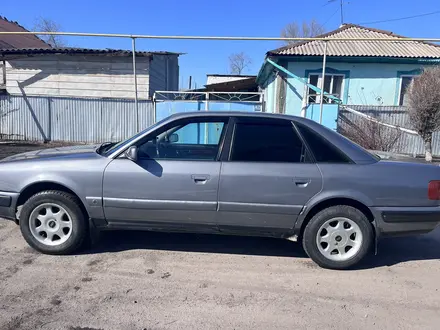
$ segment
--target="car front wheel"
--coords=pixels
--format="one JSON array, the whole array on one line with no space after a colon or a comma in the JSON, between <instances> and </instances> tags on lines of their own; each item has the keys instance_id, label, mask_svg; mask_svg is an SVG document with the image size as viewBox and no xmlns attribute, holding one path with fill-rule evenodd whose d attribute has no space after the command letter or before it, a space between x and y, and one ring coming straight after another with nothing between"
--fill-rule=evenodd
<instances>
[{"instance_id":1,"label":"car front wheel","mask_svg":"<svg viewBox=\"0 0 440 330\"><path fill-rule=\"evenodd\" d=\"M310 258L320 266L324 268L335 269L345 269L353 267L361 261L368 253L373 243L373 230L372 226L364 214L359 210L353 207L344 205L340 205L330 207L321 211L314 215L304 230L303 239L303 245L304 249Z\"/></svg>"},{"instance_id":2,"label":"car front wheel","mask_svg":"<svg viewBox=\"0 0 440 330\"><path fill-rule=\"evenodd\" d=\"M86 236L87 229L85 216L80 207L80 203L76 197L68 193L60 191L44 191L34 195L24 204L20 214L20 228L23 236L29 245L40 252L48 254L69 254L78 250L81 246Z\"/></svg>"}]
</instances>

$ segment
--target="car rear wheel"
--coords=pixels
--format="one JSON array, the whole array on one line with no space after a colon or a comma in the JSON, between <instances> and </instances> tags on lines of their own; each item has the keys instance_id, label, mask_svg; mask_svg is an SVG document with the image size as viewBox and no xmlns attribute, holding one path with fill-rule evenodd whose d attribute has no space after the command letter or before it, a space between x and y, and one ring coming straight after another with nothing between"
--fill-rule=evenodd
<instances>
[{"instance_id":1,"label":"car rear wheel","mask_svg":"<svg viewBox=\"0 0 440 330\"><path fill-rule=\"evenodd\" d=\"M82 245L87 233L86 219L80 207L80 203L76 197L68 193L60 191L44 191L34 195L24 204L20 214L20 228L23 236L29 245L40 252L48 254L69 254L78 250Z\"/></svg>"},{"instance_id":2,"label":"car rear wheel","mask_svg":"<svg viewBox=\"0 0 440 330\"><path fill-rule=\"evenodd\" d=\"M304 231L303 240L303 245L304 249L310 258L320 266L324 268L335 269L345 269L353 267L361 261L369 252L373 243L373 230L372 226L364 214L359 210L353 207L344 205L339 205L330 207L321 211L314 216L307 225Z\"/></svg>"}]
</instances>

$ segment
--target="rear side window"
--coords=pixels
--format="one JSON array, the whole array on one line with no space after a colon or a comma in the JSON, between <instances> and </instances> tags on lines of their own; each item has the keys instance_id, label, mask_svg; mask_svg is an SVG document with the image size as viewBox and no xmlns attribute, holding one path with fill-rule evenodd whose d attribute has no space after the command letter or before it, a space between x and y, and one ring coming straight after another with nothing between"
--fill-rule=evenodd
<instances>
[{"instance_id":1,"label":"rear side window","mask_svg":"<svg viewBox=\"0 0 440 330\"><path fill-rule=\"evenodd\" d=\"M234 136L230 159L232 161L255 162L285 162L296 163L305 162L306 150L301 140L291 125L287 125L244 123L238 123L235 127Z\"/></svg>"},{"instance_id":2,"label":"rear side window","mask_svg":"<svg viewBox=\"0 0 440 330\"><path fill-rule=\"evenodd\" d=\"M302 124L296 123L296 125L300 133L303 137L311 150L315 158L318 163L351 163L347 156L325 139L315 132Z\"/></svg>"}]
</instances>

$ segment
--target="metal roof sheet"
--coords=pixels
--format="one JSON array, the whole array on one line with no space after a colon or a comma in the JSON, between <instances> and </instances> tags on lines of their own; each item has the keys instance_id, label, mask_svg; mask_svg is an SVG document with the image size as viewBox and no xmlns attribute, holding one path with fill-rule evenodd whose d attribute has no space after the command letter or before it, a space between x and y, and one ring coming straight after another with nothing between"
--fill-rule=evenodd
<instances>
[{"instance_id":1,"label":"metal roof sheet","mask_svg":"<svg viewBox=\"0 0 440 330\"><path fill-rule=\"evenodd\" d=\"M26 47L33 48L31 47L46 48L50 48L51 46L40 39L35 35L31 35L0 35L0 50L6 48L8 49L13 48L22 48ZM10 21L4 17L0 16L0 32L30 32L27 30L16 22Z\"/></svg>"},{"instance_id":2,"label":"metal roof sheet","mask_svg":"<svg viewBox=\"0 0 440 330\"><path fill-rule=\"evenodd\" d=\"M99 49L79 48L65 47L63 48L20 48L0 49L0 56L11 55L31 55L62 54L77 55L75 54L92 55L122 56L132 56L132 51L127 50L115 49ZM136 56L168 55L174 55L178 56L183 54L181 53L169 52L165 51L136 51Z\"/></svg>"},{"instance_id":3,"label":"metal roof sheet","mask_svg":"<svg viewBox=\"0 0 440 330\"><path fill-rule=\"evenodd\" d=\"M440 46L436 44L418 41L402 41L403 36L397 35L389 31L374 29L352 24L344 24L338 29L316 37L326 38L330 40L333 38L357 38L380 39L394 39L388 41L366 40L344 41L335 41L327 43L327 56L368 57L386 57L409 58L440 58ZM268 52L267 55L288 56L323 56L324 52L324 41L304 41L282 47Z\"/></svg>"}]
</instances>

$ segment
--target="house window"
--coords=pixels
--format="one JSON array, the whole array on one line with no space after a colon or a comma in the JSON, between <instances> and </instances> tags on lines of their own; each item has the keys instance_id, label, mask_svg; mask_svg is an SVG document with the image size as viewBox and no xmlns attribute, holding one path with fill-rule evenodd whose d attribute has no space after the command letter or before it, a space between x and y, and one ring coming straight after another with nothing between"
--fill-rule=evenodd
<instances>
[{"instance_id":1,"label":"house window","mask_svg":"<svg viewBox=\"0 0 440 330\"><path fill-rule=\"evenodd\" d=\"M400 106L408 104L407 103L407 91L410 84L415 76L413 75L410 75L406 76L401 76L400 94L399 97L399 104Z\"/></svg>"},{"instance_id":2,"label":"house window","mask_svg":"<svg viewBox=\"0 0 440 330\"><path fill-rule=\"evenodd\" d=\"M324 81L324 91L336 97L341 98L342 94L344 75L338 74L326 74ZM309 83L321 89L322 83L322 75L314 74L309 74ZM309 88L308 91L308 103L320 103L320 94ZM335 101L324 95L323 103L332 103Z\"/></svg>"}]
</instances>

